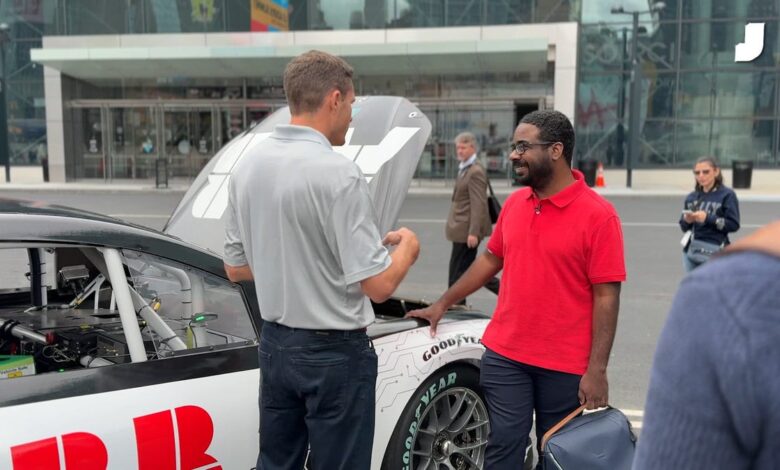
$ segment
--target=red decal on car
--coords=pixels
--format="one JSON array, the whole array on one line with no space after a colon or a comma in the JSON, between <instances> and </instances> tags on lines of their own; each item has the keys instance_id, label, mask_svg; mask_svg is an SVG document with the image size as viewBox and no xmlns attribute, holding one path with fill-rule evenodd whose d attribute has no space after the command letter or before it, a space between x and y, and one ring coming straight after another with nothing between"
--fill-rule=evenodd
<instances>
[{"instance_id":1,"label":"red decal on car","mask_svg":"<svg viewBox=\"0 0 780 470\"><path fill-rule=\"evenodd\" d=\"M192 470L217 463L216 459L206 453L212 441L214 428L211 417L204 409L194 406L184 406L175 409L179 439L181 470ZM221 470L220 466L210 468L210 470Z\"/></svg>"},{"instance_id":2,"label":"red decal on car","mask_svg":"<svg viewBox=\"0 0 780 470\"><path fill-rule=\"evenodd\" d=\"M11 448L12 464L14 470L60 470L59 454L56 437L49 438L19 445Z\"/></svg>"},{"instance_id":3,"label":"red decal on car","mask_svg":"<svg viewBox=\"0 0 780 470\"><path fill-rule=\"evenodd\" d=\"M81 432L62 435L62 439L65 461L65 466L67 470L104 470L107 468L108 456L105 445L100 438L92 434Z\"/></svg>"},{"instance_id":4,"label":"red decal on car","mask_svg":"<svg viewBox=\"0 0 780 470\"><path fill-rule=\"evenodd\" d=\"M139 470L176 470L176 448L172 415L170 410L134 418L139 466ZM213 422L208 413L202 408L194 406L185 406L174 409L179 439L179 457L181 470L192 470L217 463L216 459L206 453L211 443L213 436ZM217 470L222 467L212 467Z\"/></svg>"},{"instance_id":5,"label":"red decal on car","mask_svg":"<svg viewBox=\"0 0 780 470\"><path fill-rule=\"evenodd\" d=\"M77 432L61 436L66 470L103 470L107 468L108 457L106 447L99 437L92 434L81 432ZM12 461L14 470L60 470L60 458L57 437L49 438L20 445L11 448Z\"/></svg>"},{"instance_id":6,"label":"red decal on car","mask_svg":"<svg viewBox=\"0 0 780 470\"><path fill-rule=\"evenodd\" d=\"M134 419L138 460L138 470L176 470L176 451L172 417L170 410L164 411L140 417Z\"/></svg>"},{"instance_id":7,"label":"red decal on car","mask_svg":"<svg viewBox=\"0 0 780 470\"><path fill-rule=\"evenodd\" d=\"M214 435L214 427L212 419L205 409L195 406L184 406L139 417L133 419L139 470L177 470L177 450L180 464L179 470L193 470L207 467L211 470L223 470L217 459L207 453ZM96 435L84 432L75 432L61 436L65 465L64 470L106 470L108 461L108 453L104 442ZM11 447L13 470L61 470L57 436ZM178 432L178 450L176 443L176 432ZM176 418L176 429L173 420L174 413Z\"/></svg>"}]
</instances>

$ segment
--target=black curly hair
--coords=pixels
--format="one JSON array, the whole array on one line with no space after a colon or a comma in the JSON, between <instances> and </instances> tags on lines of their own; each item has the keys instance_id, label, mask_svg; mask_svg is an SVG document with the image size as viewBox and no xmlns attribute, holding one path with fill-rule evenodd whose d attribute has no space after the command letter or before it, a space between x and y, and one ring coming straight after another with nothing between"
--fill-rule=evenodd
<instances>
[{"instance_id":1,"label":"black curly hair","mask_svg":"<svg viewBox=\"0 0 780 470\"><path fill-rule=\"evenodd\" d=\"M569 166L571 166L575 141L575 136L573 127L570 121L563 113L553 110L537 110L525 115L519 123L531 124L539 129L539 136L541 140L549 142L560 142L563 146L563 154Z\"/></svg>"}]
</instances>

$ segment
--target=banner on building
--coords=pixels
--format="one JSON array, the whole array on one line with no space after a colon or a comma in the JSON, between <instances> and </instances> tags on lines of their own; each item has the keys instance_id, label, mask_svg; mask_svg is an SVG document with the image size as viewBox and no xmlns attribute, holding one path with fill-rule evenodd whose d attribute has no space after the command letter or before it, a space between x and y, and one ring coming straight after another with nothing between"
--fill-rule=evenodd
<instances>
[{"instance_id":1,"label":"banner on building","mask_svg":"<svg viewBox=\"0 0 780 470\"><path fill-rule=\"evenodd\" d=\"M289 31L288 0L251 0L251 31Z\"/></svg>"},{"instance_id":2,"label":"banner on building","mask_svg":"<svg viewBox=\"0 0 780 470\"><path fill-rule=\"evenodd\" d=\"M191 0L192 8L191 17L193 22L202 23L206 24L211 23L214 19L216 11L215 4L215 0Z\"/></svg>"}]
</instances>

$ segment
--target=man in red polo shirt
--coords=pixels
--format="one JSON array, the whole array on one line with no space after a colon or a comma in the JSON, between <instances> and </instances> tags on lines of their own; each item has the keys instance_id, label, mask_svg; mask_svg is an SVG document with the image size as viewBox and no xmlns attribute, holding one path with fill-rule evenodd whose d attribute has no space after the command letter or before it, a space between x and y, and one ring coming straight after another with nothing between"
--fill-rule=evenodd
<instances>
[{"instance_id":1,"label":"man in red polo shirt","mask_svg":"<svg viewBox=\"0 0 780 470\"><path fill-rule=\"evenodd\" d=\"M510 158L515 173L526 187L515 192L507 199L486 250L462 277L429 308L412 312L407 315L429 320L433 336L437 326L449 306L470 294L503 269L502 284L496 309L482 339L486 349L482 361L480 381L486 398L491 425L485 460L485 470L520 469L535 410L537 441L556 423L581 404L591 409L607 405L608 396L607 365L617 323L621 282L626 279L622 232L618 215L610 203L586 186L581 173L570 168L575 138L570 121L560 111L540 110L526 115L514 132Z\"/></svg>"}]
</instances>

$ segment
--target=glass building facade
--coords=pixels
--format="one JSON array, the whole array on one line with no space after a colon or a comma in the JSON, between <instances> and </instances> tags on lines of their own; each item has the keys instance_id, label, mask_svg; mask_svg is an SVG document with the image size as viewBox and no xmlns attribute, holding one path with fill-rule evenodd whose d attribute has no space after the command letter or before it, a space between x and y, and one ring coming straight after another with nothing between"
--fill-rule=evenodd
<instances>
[{"instance_id":1,"label":"glass building facade","mask_svg":"<svg viewBox=\"0 0 780 470\"><path fill-rule=\"evenodd\" d=\"M668 0L658 14L641 14L637 37L641 77L640 129L641 143L637 167L690 167L699 156L714 155L725 165L734 160L749 160L759 167L777 167L780 136L780 96L777 91L780 78L780 3L776 0ZM633 38L631 15L611 14L612 2L586 1L583 8L580 35L577 118L578 154L583 157L594 157L613 167L625 166L627 140L631 123L629 119L630 57ZM735 62L735 46L744 41L746 23L765 23L763 53L751 62ZM625 10L648 10L648 2L626 2Z\"/></svg>"},{"instance_id":2,"label":"glass building facade","mask_svg":"<svg viewBox=\"0 0 780 470\"><path fill-rule=\"evenodd\" d=\"M440 27L578 21L581 0L43 0L35 1L29 0L10 3L39 5L45 19L42 33L49 35L139 34L172 33L236 32L268 30L288 30L292 31Z\"/></svg>"},{"instance_id":3,"label":"glass building facade","mask_svg":"<svg viewBox=\"0 0 780 470\"><path fill-rule=\"evenodd\" d=\"M5 63L0 65L4 69L6 104L10 160L13 165L25 165L38 164L39 157L45 155L46 130L43 67L30 61L30 50L42 46L42 37L46 29L45 5L41 2L14 1L0 3L0 23L4 23L8 27L6 40L0 39L0 45L3 49Z\"/></svg>"},{"instance_id":4,"label":"glass building facade","mask_svg":"<svg viewBox=\"0 0 780 470\"><path fill-rule=\"evenodd\" d=\"M404 28L496 27L545 23L580 23L577 50L575 122L578 137L577 156L597 158L610 167L624 167L629 124L630 47L635 35L629 16L609 13L616 2L629 11L650 9L648 0L397 0L20 0L0 3L0 19L11 27L6 49L8 115L12 165L37 165L47 152L44 67L30 60L30 50L43 47L42 37L169 35L242 33L256 31L308 31L319 34L351 30L396 30ZM724 161L750 159L760 168L780 165L780 95L777 90L780 73L780 13L777 0L669 0L659 14L641 14L637 39L642 73L640 115L641 153L634 166L651 168L688 167L698 156L710 154ZM156 160L165 159L172 177L191 178L233 135L285 103L280 76L180 76L153 78L124 77L79 79L62 75L63 128L68 180L153 178ZM526 111L555 105L554 66L492 70L476 60L455 73L428 72L424 67L395 74L361 74L354 80L358 94L397 94L417 102L435 125L418 170L419 177L455 177L453 137L465 129L477 133L485 163L494 176L506 174L506 145L516 122ZM764 52L751 63L734 63L734 46L743 40L746 22L766 23Z\"/></svg>"},{"instance_id":5,"label":"glass building facade","mask_svg":"<svg viewBox=\"0 0 780 470\"><path fill-rule=\"evenodd\" d=\"M188 77L79 79L62 75L62 91L67 180L153 178L156 161L165 158L171 177L193 177L215 152L238 132L285 104L281 76ZM97 36L204 33L211 34L262 31L308 31L326 34L330 31L515 25L537 23L574 22L579 16L579 0L125 0L49 0L41 3L39 32L46 37ZM358 74L354 83L358 94L399 94L416 102L431 120L435 129L418 168L418 177L454 177L457 171L452 140L461 131L469 129L479 136L483 160L494 177L507 175L506 144L519 115L545 105L545 99L553 94L554 71L544 64L546 51L541 51L541 65L527 70L520 64L513 68L487 69L477 60L462 60L463 68L445 73L420 67L397 74Z\"/></svg>"}]
</instances>

